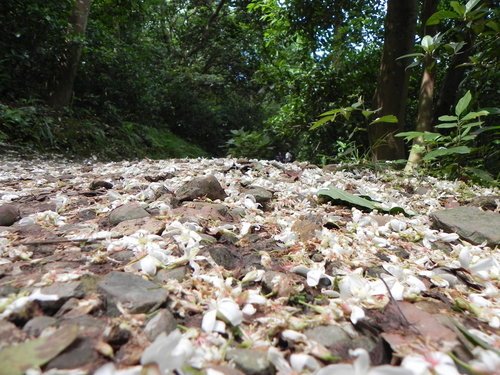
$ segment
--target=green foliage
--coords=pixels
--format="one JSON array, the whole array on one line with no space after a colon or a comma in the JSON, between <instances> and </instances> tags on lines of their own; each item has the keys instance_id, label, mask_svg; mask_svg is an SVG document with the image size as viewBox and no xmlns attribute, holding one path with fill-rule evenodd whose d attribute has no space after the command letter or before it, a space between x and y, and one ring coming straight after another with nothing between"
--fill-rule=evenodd
<instances>
[{"instance_id":1,"label":"green foliage","mask_svg":"<svg viewBox=\"0 0 500 375\"><path fill-rule=\"evenodd\" d=\"M234 157L240 157L264 159L269 159L273 158L275 151L273 146L271 137L266 133L254 131L246 131L242 129L237 130L231 130L232 138L226 142L227 152Z\"/></svg>"},{"instance_id":2,"label":"green foliage","mask_svg":"<svg viewBox=\"0 0 500 375\"><path fill-rule=\"evenodd\" d=\"M446 115L438 117L441 123L435 126L435 129L444 129L447 133L421 132L415 131L399 133L396 137L404 137L407 142L411 142L413 139L421 137L424 146L413 145L421 148L418 150L424 154L423 161L427 163L427 168L436 170L449 177L458 177L465 175L491 183L495 182L493 178L484 168L484 156L485 151L493 151L499 144L500 126L485 127L482 119L490 114L488 110L467 111L472 101L472 95L469 90L458 102L455 107L455 115ZM485 147L476 147L474 142L480 134L485 132L492 132L493 137L491 143ZM467 160L462 158L461 155L467 156Z\"/></svg>"}]
</instances>

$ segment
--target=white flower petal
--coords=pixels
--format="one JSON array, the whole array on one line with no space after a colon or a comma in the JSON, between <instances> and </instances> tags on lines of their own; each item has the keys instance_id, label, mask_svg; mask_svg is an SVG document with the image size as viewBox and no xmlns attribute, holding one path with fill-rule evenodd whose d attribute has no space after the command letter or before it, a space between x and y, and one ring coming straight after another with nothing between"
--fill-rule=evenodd
<instances>
[{"instance_id":1,"label":"white flower petal","mask_svg":"<svg viewBox=\"0 0 500 375\"><path fill-rule=\"evenodd\" d=\"M318 370L320 366L317 360L313 357L309 355L301 353L297 353L290 356L290 363L293 370L299 373L303 372L306 369L310 371L314 371Z\"/></svg>"},{"instance_id":2,"label":"white flower petal","mask_svg":"<svg viewBox=\"0 0 500 375\"><path fill-rule=\"evenodd\" d=\"M365 313L363 309L361 307L357 306L351 306L351 312L350 319L353 324L356 324L357 322L365 317Z\"/></svg>"},{"instance_id":3,"label":"white flower petal","mask_svg":"<svg viewBox=\"0 0 500 375\"><path fill-rule=\"evenodd\" d=\"M204 314L202 321L201 327L203 331L207 332L211 332L215 329L217 311L215 310L211 310Z\"/></svg>"},{"instance_id":4,"label":"white flower petal","mask_svg":"<svg viewBox=\"0 0 500 375\"><path fill-rule=\"evenodd\" d=\"M233 299L227 298L222 298L218 303L218 309L217 307L218 316L222 316L226 321L230 323L234 326L240 325L243 319L243 314L240 309L237 303L232 300Z\"/></svg>"}]
</instances>

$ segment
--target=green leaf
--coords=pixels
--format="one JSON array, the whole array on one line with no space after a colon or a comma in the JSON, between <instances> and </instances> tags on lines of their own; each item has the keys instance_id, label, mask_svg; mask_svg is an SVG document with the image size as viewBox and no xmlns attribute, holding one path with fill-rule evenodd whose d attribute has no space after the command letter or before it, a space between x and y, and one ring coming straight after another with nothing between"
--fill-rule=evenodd
<instances>
[{"instance_id":1,"label":"green leaf","mask_svg":"<svg viewBox=\"0 0 500 375\"><path fill-rule=\"evenodd\" d=\"M313 130L317 128L322 126L328 122L333 121L335 120L336 116L337 115L332 115L334 116L326 116L313 123L309 130Z\"/></svg>"},{"instance_id":2,"label":"green leaf","mask_svg":"<svg viewBox=\"0 0 500 375\"><path fill-rule=\"evenodd\" d=\"M370 110L362 110L362 114L365 118L366 119L367 119L372 115L378 111Z\"/></svg>"},{"instance_id":3,"label":"green leaf","mask_svg":"<svg viewBox=\"0 0 500 375\"><path fill-rule=\"evenodd\" d=\"M460 117L462 113L466 110L470 103L472 98L470 91L467 91L467 92L458 102L455 108L455 112L458 117Z\"/></svg>"},{"instance_id":4,"label":"green leaf","mask_svg":"<svg viewBox=\"0 0 500 375\"><path fill-rule=\"evenodd\" d=\"M25 371L31 368L35 368L45 364L64 350L75 340L78 334L79 330L78 326L63 327L49 336L26 341L20 344L9 346L0 351L1 374L19 375L23 375Z\"/></svg>"},{"instance_id":5,"label":"green leaf","mask_svg":"<svg viewBox=\"0 0 500 375\"><path fill-rule=\"evenodd\" d=\"M444 156L455 154L468 154L472 151L469 147L465 146L456 146L458 147L444 148L440 148L432 151L426 154L423 158L424 161L429 161L435 159L439 157Z\"/></svg>"},{"instance_id":6,"label":"green leaf","mask_svg":"<svg viewBox=\"0 0 500 375\"><path fill-rule=\"evenodd\" d=\"M465 7L457 1L451 1L450 4L454 11L461 17L463 17L465 12Z\"/></svg>"},{"instance_id":7,"label":"green leaf","mask_svg":"<svg viewBox=\"0 0 500 375\"><path fill-rule=\"evenodd\" d=\"M397 117L393 115L387 115L377 118L373 121L369 124L384 123L397 123L398 121Z\"/></svg>"},{"instance_id":8,"label":"green leaf","mask_svg":"<svg viewBox=\"0 0 500 375\"><path fill-rule=\"evenodd\" d=\"M492 184L496 183L496 181L490 173L485 170L477 168L467 167L466 170L479 179L489 183Z\"/></svg>"},{"instance_id":9,"label":"green leaf","mask_svg":"<svg viewBox=\"0 0 500 375\"><path fill-rule=\"evenodd\" d=\"M396 211L404 213L406 215L410 215L410 213L406 212L403 208L399 207L394 207L390 209L386 209L382 207L379 203L372 201L362 197L351 194L343 190L333 187L329 187L318 191L318 196L325 196L332 200L333 202L346 204L350 206L354 206L362 209L375 210L375 209L386 212Z\"/></svg>"},{"instance_id":10,"label":"green leaf","mask_svg":"<svg viewBox=\"0 0 500 375\"><path fill-rule=\"evenodd\" d=\"M320 113L320 117L331 115L336 115L342 111L342 108L339 108L335 109L325 112L321 114Z\"/></svg>"},{"instance_id":11,"label":"green leaf","mask_svg":"<svg viewBox=\"0 0 500 375\"><path fill-rule=\"evenodd\" d=\"M395 137L405 137L405 141L410 141L414 139L415 138L423 136L424 134L423 132L415 131L411 131L407 132L396 133Z\"/></svg>"},{"instance_id":12,"label":"green leaf","mask_svg":"<svg viewBox=\"0 0 500 375\"><path fill-rule=\"evenodd\" d=\"M416 66L420 65L420 61L416 60L418 61L415 61L408 65L405 69L406 70L410 69Z\"/></svg>"},{"instance_id":13,"label":"green leaf","mask_svg":"<svg viewBox=\"0 0 500 375\"><path fill-rule=\"evenodd\" d=\"M475 112L470 112L464 116L461 120L463 121L467 121L482 116L486 116L490 114L488 111L482 110L481 111Z\"/></svg>"},{"instance_id":14,"label":"green leaf","mask_svg":"<svg viewBox=\"0 0 500 375\"><path fill-rule=\"evenodd\" d=\"M455 116L446 115L438 117L439 121L457 121L458 119L459 118Z\"/></svg>"},{"instance_id":15,"label":"green leaf","mask_svg":"<svg viewBox=\"0 0 500 375\"><path fill-rule=\"evenodd\" d=\"M466 3L465 8L465 13L469 13L481 0L470 0Z\"/></svg>"},{"instance_id":16,"label":"green leaf","mask_svg":"<svg viewBox=\"0 0 500 375\"><path fill-rule=\"evenodd\" d=\"M471 127L469 128L473 127L480 126L485 122L481 121L476 121L478 122L474 122L463 125L463 127Z\"/></svg>"},{"instance_id":17,"label":"green leaf","mask_svg":"<svg viewBox=\"0 0 500 375\"><path fill-rule=\"evenodd\" d=\"M435 125L435 128L445 129L448 128L456 128L458 124L456 123L442 123L444 124Z\"/></svg>"},{"instance_id":18,"label":"green leaf","mask_svg":"<svg viewBox=\"0 0 500 375\"><path fill-rule=\"evenodd\" d=\"M407 54L400 56L397 58L395 59L398 60L410 57L423 57L426 55L422 53L410 53L412 54Z\"/></svg>"},{"instance_id":19,"label":"green leaf","mask_svg":"<svg viewBox=\"0 0 500 375\"><path fill-rule=\"evenodd\" d=\"M444 10L440 10L429 17L426 23L427 26L437 25L442 21L440 20L458 18L457 13L456 13L452 11Z\"/></svg>"},{"instance_id":20,"label":"green leaf","mask_svg":"<svg viewBox=\"0 0 500 375\"><path fill-rule=\"evenodd\" d=\"M488 115L496 115L500 114L500 108L494 107L490 107L486 108L482 108L481 111L486 111L490 114Z\"/></svg>"}]
</instances>

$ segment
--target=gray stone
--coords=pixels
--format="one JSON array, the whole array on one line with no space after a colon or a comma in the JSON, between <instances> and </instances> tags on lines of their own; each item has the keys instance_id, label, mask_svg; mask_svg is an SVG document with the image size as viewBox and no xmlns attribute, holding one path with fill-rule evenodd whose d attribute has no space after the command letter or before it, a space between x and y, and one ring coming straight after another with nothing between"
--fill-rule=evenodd
<instances>
[{"instance_id":1,"label":"gray stone","mask_svg":"<svg viewBox=\"0 0 500 375\"><path fill-rule=\"evenodd\" d=\"M5 204L0 206L0 226L10 226L16 222L20 217L20 212L18 207L12 204Z\"/></svg>"},{"instance_id":2,"label":"gray stone","mask_svg":"<svg viewBox=\"0 0 500 375\"><path fill-rule=\"evenodd\" d=\"M51 295L55 295L59 298L54 301L39 301L40 306L45 310L49 310L53 311L58 309L67 301L71 298L83 298L85 294L84 290L80 281L73 281L71 282L56 282L48 286L41 289L41 294Z\"/></svg>"},{"instance_id":3,"label":"gray stone","mask_svg":"<svg viewBox=\"0 0 500 375\"><path fill-rule=\"evenodd\" d=\"M46 370L55 369L70 369L79 368L94 363L99 359L99 355L94 348L96 344L94 340L87 338L77 338L67 349L49 362L46 366Z\"/></svg>"},{"instance_id":4,"label":"gray stone","mask_svg":"<svg viewBox=\"0 0 500 375\"><path fill-rule=\"evenodd\" d=\"M128 203L130 204L125 204L111 211L109 215L109 223L112 225L116 225L124 221L129 220L143 218L151 215L137 203Z\"/></svg>"},{"instance_id":5,"label":"gray stone","mask_svg":"<svg viewBox=\"0 0 500 375\"><path fill-rule=\"evenodd\" d=\"M233 253L225 246L220 244L215 245L210 247L209 246L208 251L213 260L219 265L223 267L228 270L232 270L237 266L239 259L237 255Z\"/></svg>"},{"instance_id":6,"label":"gray stone","mask_svg":"<svg viewBox=\"0 0 500 375\"><path fill-rule=\"evenodd\" d=\"M249 188L243 191L243 194L248 195L252 195L257 203L261 204L262 208L266 209L267 208L269 203L272 199L274 194L270 191L258 186L250 186Z\"/></svg>"},{"instance_id":7,"label":"gray stone","mask_svg":"<svg viewBox=\"0 0 500 375\"><path fill-rule=\"evenodd\" d=\"M91 315L80 315L80 316L62 319L60 322L60 327L68 327L77 326L79 329L79 336L83 336L88 337L95 339L101 338L105 330L106 326L106 321L102 319L99 319Z\"/></svg>"},{"instance_id":8,"label":"gray stone","mask_svg":"<svg viewBox=\"0 0 500 375\"><path fill-rule=\"evenodd\" d=\"M272 375L276 372L271 362L267 359L267 355L266 351L262 351L253 349L232 349L227 352L226 356L226 360L231 361L235 364L237 368L245 374L250 375Z\"/></svg>"},{"instance_id":9,"label":"gray stone","mask_svg":"<svg viewBox=\"0 0 500 375\"><path fill-rule=\"evenodd\" d=\"M263 276L262 281L262 288L265 293L273 293L280 297L288 297L294 290L294 281L291 275L280 272L274 271L266 271Z\"/></svg>"},{"instance_id":10,"label":"gray stone","mask_svg":"<svg viewBox=\"0 0 500 375\"><path fill-rule=\"evenodd\" d=\"M135 253L131 250L122 250L115 253L109 255L110 257L111 258L117 261L122 262L128 262L132 260L135 256Z\"/></svg>"},{"instance_id":11,"label":"gray stone","mask_svg":"<svg viewBox=\"0 0 500 375\"><path fill-rule=\"evenodd\" d=\"M212 175L205 177L195 178L181 186L176 192L176 198L178 202L189 201L199 198L206 197L212 200L218 200L216 199L224 200L227 196L227 195L217 179Z\"/></svg>"},{"instance_id":12,"label":"gray stone","mask_svg":"<svg viewBox=\"0 0 500 375\"><path fill-rule=\"evenodd\" d=\"M163 269L159 270L155 277L156 280L161 283L165 283L169 281L170 280L176 280L180 282L183 280L186 274L186 267L182 266L183 267L179 267L172 269Z\"/></svg>"},{"instance_id":13,"label":"gray stone","mask_svg":"<svg viewBox=\"0 0 500 375\"><path fill-rule=\"evenodd\" d=\"M338 347L339 346L343 346L351 341L351 337L346 333L342 327L333 325L327 326L320 326L310 329L306 330L304 333L308 338L315 341L329 349Z\"/></svg>"},{"instance_id":14,"label":"gray stone","mask_svg":"<svg viewBox=\"0 0 500 375\"><path fill-rule=\"evenodd\" d=\"M127 236L133 234L139 230L145 230L150 233L158 235L162 233L165 228L165 221L152 217L141 217L141 218L126 220L121 222L114 227L113 230L121 234Z\"/></svg>"},{"instance_id":15,"label":"gray stone","mask_svg":"<svg viewBox=\"0 0 500 375\"><path fill-rule=\"evenodd\" d=\"M3 319L0 322L0 350L5 347L10 345L19 343L26 338L26 334L15 325L15 324Z\"/></svg>"},{"instance_id":16,"label":"gray stone","mask_svg":"<svg viewBox=\"0 0 500 375\"><path fill-rule=\"evenodd\" d=\"M42 332L44 330L48 327L53 326L57 323L57 319L47 316L37 316L28 321L23 327L23 331L30 336L34 337L38 337Z\"/></svg>"},{"instance_id":17,"label":"gray stone","mask_svg":"<svg viewBox=\"0 0 500 375\"><path fill-rule=\"evenodd\" d=\"M485 242L490 246L495 246L500 244L500 214L491 211L486 212L474 207L459 207L450 209L440 210L432 213L430 217L436 227L447 232L453 232L459 235L461 238L474 244L479 244Z\"/></svg>"},{"instance_id":18,"label":"gray stone","mask_svg":"<svg viewBox=\"0 0 500 375\"><path fill-rule=\"evenodd\" d=\"M177 323L174 316L169 310L165 309L160 309L156 315L148 321L144 329L144 332L150 341L154 341L157 336L163 332L165 332L167 335L171 332L176 329Z\"/></svg>"},{"instance_id":19,"label":"gray stone","mask_svg":"<svg viewBox=\"0 0 500 375\"><path fill-rule=\"evenodd\" d=\"M114 271L104 276L102 280L98 282L98 290L106 296L108 313L115 316L120 314L116 304L119 303L127 310L131 313L144 313L151 312L165 302L167 298L168 292L159 286L149 281L145 280L141 277L133 274Z\"/></svg>"}]
</instances>

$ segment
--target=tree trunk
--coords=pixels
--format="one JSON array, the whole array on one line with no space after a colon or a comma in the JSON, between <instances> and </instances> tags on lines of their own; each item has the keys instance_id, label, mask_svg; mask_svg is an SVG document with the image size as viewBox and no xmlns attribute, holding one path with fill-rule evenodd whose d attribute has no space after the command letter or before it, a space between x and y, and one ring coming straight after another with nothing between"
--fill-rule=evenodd
<instances>
[{"instance_id":1,"label":"tree trunk","mask_svg":"<svg viewBox=\"0 0 500 375\"><path fill-rule=\"evenodd\" d=\"M453 113L453 109L456 103L460 84L464 79L467 68L461 65L468 62L473 50L474 36L471 32L465 32L464 42L467 44L464 47L459 53L454 55L444 77L439 94L436 106L434 120L437 123L437 117Z\"/></svg>"},{"instance_id":2,"label":"tree trunk","mask_svg":"<svg viewBox=\"0 0 500 375\"><path fill-rule=\"evenodd\" d=\"M82 51L82 39L84 38L92 0L75 0L74 8L69 20L69 25L68 36L70 40L63 56L59 72L55 75L53 88L49 94L48 103L56 108L68 106L71 102L74 84Z\"/></svg>"},{"instance_id":3,"label":"tree trunk","mask_svg":"<svg viewBox=\"0 0 500 375\"><path fill-rule=\"evenodd\" d=\"M408 64L407 59L395 60L400 56L411 53L413 48L416 28L416 0L388 0L387 11L385 22L385 29L383 53L377 87L374 97L374 106L381 109L378 116L395 115L399 119L398 123L380 123L369 126L369 136L373 160L392 160L404 158L404 144L402 139L395 138L394 134L402 131L405 117L406 103L408 88L409 75L405 68Z\"/></svg>"},{"instance_id":4,"label":"tree trunk","mask_svg":"<svg viewBox=\"0 0 500 375\"><path fill-rule=\"evenodd\" d=\"M432 130L433 124L433 103L436 74L435 75L436 61L432 55L427 54L424 60L424 69L419 94L419 98L416 127L416 131L423 132ZM421 17L422 29L421 34L423 38L426 35L434 36L437 31L437 27L433 26L429 27L425 25L429 17L436 12L439 0L425 0ZM418 137L414 139L407 163L405 167L405 172L410 173L420 164L423 156L423 152L424 142L423 137Z\"/></svg>"}]
</instances>

